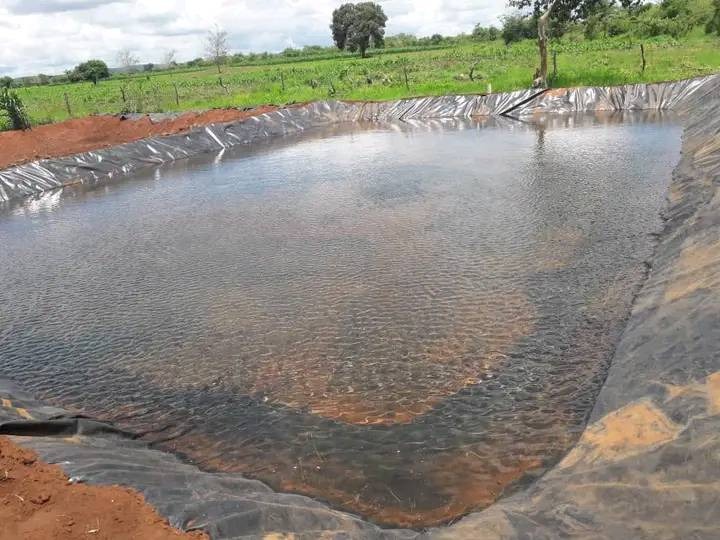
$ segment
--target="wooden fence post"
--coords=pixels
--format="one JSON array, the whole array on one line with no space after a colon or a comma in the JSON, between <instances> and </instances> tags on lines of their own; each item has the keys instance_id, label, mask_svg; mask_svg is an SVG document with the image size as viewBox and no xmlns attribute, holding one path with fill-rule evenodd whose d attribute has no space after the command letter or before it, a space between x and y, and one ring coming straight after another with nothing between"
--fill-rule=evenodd
<instances>
[{"instance_id":1,"label":"wooden fence post","mask_svg":"<svg viewBox=\"0 0 720 540\"><path fill-rule=\"evenodd\" d=\"M64 93L64 99L68 115L71 117L72 117L72 112L69 100L69 98L67 93Z\"/></svg>"},{"instance_id":2,"label":"wooden fence post","mask_svg":"<svg viewBox=\"0 0 720 540\"><path fill-rule=\"evenodd\" d=\"M646 67L646 62L644 46L643 44L640 44L641 57L642 61L642 73L644 74Z\"/></svg>"}]
</instances>

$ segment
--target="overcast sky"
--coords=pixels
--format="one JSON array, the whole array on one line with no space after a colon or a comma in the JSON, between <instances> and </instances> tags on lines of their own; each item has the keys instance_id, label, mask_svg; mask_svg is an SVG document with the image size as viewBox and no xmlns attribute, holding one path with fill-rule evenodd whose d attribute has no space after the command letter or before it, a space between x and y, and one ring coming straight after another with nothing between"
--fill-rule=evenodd
<instances>
[{"instance_id":1,"label":"overcast sky","mask_svg":"<svg viewBox=\"0 0 720 540\"><path fill-rule=\"evenodd\" d=\"M287 47L331 43L329 26L332 10L343 2L327 0L0 0L0 35L2 39L0 50L0 75L22 76L41 73L57 74L89 58L101 58L114 67L117 53L122 48L130 48L141 61L159 63L168 49L176 49L178 60L188 60L202 55L204 36L216 23L229 32L232 52L279 51ZM388 19L387 34L406 32L422 35L437 33L448 35L471 31L475 23L496 23L498 16L505 12L505 0L380 0Z\"/></svg>"}]
</instances>

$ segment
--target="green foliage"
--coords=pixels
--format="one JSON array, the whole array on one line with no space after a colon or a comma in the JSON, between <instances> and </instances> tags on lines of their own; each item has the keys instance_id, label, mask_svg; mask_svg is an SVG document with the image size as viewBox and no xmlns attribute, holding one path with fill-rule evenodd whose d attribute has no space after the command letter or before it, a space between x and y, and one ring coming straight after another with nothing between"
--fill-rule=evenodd
<instances>
[{"instance_id":1,"label":"green foliage","mask_svg":"<svg viewBox=\"0 0 720 540\"><path fill-rule=\"evenodd\" d=\"M712 9L709 2L705 0L664 0L658 4L630 4L627 8L606 4L590 16L585 22L584 29L585 37L591 39L624 35L640 38L644 38L660 36L670 36L677 39L686 36L696 27L712 27ZM719 4L720 0L713 0ZM717 19L720 23L720 14Z\"/></svg>"},{"instance_id":2,"label":"green foliage","mask_svg":"<svg viewBox=\"0 0 720 540\"><path fill-rule=\"evenodd\" d=\"M403 48L379 50L367 59L336 50L331 54L326 50L313 56L290 58L274 55L244 55L242 64L227 66L222 75L224 87L219 86L217 71L210 62L194 68L116 76L96 86L89 82L22 87L16 90L26 106L34 125L51 119L57 121L69 117L63 95L67 94L73 115L80 116L99 113L179 111L217 107L243 107L269 103L281 104L326 99L330 94L339 99L362 99L379 100L426 95L484 93L490 84L493 91L505 91L527 88L537 64L537 42L532 38L506 45L502 41L480 42L466 36L453 38L452 46L445 45L451 38L444 37L442 45L411 45ZM628 34L585 41L581 32L569 34L552 42L551 49L558 51L558 76L553 86L604 85L676 79L705 75L720 70L720 38L698 34L678 39L667 36L637 38ZM642 41L645 47L647 67L644 73L640 70L639 45ZM178 91L179 105L175 100L175 85ZM408 74L408 86L404 79L405 69Z\"/></svg>"},{"instance_id":3,"label":"green foliage","mask_svg":"<svg viewBox=\"0 0 720 540\"><path fill-rule=\"evenodd\" d=\"M715 33L720 35L720 0L713 0L713 12L711 17L708 21L706 25L706 33Z\"/></svg>"},{"instance_id":4,"label":"green foliage","mask_svg":"<svg viewBox=\"0 0 720 540\"><path fill-rule=\"evenodd\" d=\"M359 51L364 58L367 50L371 45L381 49L384 45L384 35L387 18L383 11L381 6L372 2L362 2L355 4L343 4L333 12L333 21L330 27L333 35L333 39L337 47L341 50L347 49L352 52Z\"/></svg>"},{"instance_id":5,"label":"green foliage","mask_svg":"<svg viewBox=\"0 0 720 540\"><path fill-rule=\"evenodd\" d=\"M519 10L525 10L530 9L535 17L538 17L545 12L552 6L552 20L562 23L572 21L585 20L591 14L596 11L598 5L605 0L508 0L508 5Z\"/></svg>"},{"instance_id":6,"label":"green foliage","mask_svg":"<svg viewBox=\"0 0 720 540\"><path fill-rule=\"evenodd\" d=\"M13 84L13 78L8 76L2 76L4 77L0 77L0 88L10 88Z\"/></svg>"},{"instance_id":7,"label":"green foliage","mask_svg":"<svg viewBox=\"0 0 720 540\"><path fill-rule=\"evenodd\" d=\"M0 115L4 116L7 120L11 129L20 130L30 129L31 125L23 103L16 93L8 88L5 88L0 91Z\"/></svg>"},{"instance_id":8,"label":"green foliage","mask_svg":"<svg viewBox=\"0 0 720 540\"><path fill-rule=\"evenodd\" d=\"M495 41L501 37L501 32L497 27L493 26L484 27L478 24L474 28L472 34L473 39L480 41Z\"/></svg>"},{"instance_id":9,"label":"green foliage","mask_svg":"<svg viewBox=\"0 0 720 540\"><path fill-rule=\"evenodd\" d=\"M502 19L502 30L501 34L505 44L515 43L527 39L533 39L537 38L537 23L534 18L525 16L518 14L504 16Z\"/></svg>"},{"instance_id":10,"label":"green foliage","mask_svg":"<svg viewBox=\"0 0 720 540\"><path fill-rule=\"evenodd\" d=\"M110 75L109 70L105 62L101 60L88 60L88 61L81 63L70 72L68 72L68 77L72 82L83 81L90 81L94 84L97 84L99 80L108 78Z\"/></svg>"},{"instance_id":11,"label":"green foliage","mask_svg":"<svg viewBox=\"0 0 720 540\"><path fill-rule=\"evenodd\" d=\"M349 30L355 18L355 5L351 3L343 4L333 11L332 18L332 22L330 26L332 33L333 41L339 50L343 50L347 47Z\"/></svg>"}]
</instances>

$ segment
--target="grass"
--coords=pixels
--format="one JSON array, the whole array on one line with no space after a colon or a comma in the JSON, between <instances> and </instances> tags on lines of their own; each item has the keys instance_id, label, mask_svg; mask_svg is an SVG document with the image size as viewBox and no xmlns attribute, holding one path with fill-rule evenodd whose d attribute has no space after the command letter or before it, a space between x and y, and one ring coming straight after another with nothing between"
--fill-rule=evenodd
<instances>
[{"instance_id":1,"label":"grass","mask_svg":"<svg viewBox=\"0 0 720 540\"><path fill-rule=\"evenodd\" d=\"M194 71L161 72L102 81L95 87L91 82L19 88L18 92L35 124L59 121L69 117L100 113L180 111L232 106L237 107L310 101L329 97L365 100L383 100L414 96L485 92L491 87L494 92L527 88L537 64L536 43L529 40L506 47L502 42L463 44L445 48L385 51L365 59L345 54L309 60L290 59L286 62L257 65L226 66L219 77L215 68L205 68ZM720 38L696 33L680 40L664 37L644 39L648 67L642 73L639 47L640 41L624 37L589 40L570 36L552 44L551 49L557 51L558 74L553 86L604 85L682 79L720 71ZM469 79L469 71L476 64L474 80Z\"/></svg>"}]
</instances>

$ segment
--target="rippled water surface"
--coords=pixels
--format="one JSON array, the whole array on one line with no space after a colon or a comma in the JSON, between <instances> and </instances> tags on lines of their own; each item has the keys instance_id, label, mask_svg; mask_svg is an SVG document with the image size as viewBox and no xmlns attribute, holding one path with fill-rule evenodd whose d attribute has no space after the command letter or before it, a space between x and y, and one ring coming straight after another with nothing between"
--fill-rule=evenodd
<instances>
[{"instance_id":1,"label":"rippled water surface","mask_svg":"<svg viewBox=\"0 0 720 540\"><path fill-rule=\"evenodd\" d=\"M112 420L210 470L239 471L280 489L310 494L388 525L419 526L442 522L490 503L508 488L543 471L575 441L593 403L653 245L671 169L679 157L679 129L671 117L628 116L622 117L574 117L533 124L505 121L334 127L160 168L120 183L69 189L0 209L0 375L12 377L53 403Z\"/></svg>"}]
</instances>

